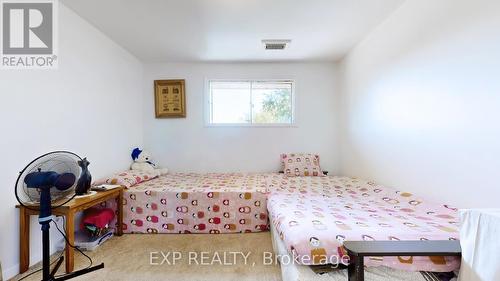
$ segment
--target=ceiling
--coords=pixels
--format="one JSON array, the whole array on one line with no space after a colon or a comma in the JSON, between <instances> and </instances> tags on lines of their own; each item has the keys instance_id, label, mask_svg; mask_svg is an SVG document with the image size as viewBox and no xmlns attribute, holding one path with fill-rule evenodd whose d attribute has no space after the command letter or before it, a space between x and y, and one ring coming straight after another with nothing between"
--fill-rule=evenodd
<instances>
[{"instance_id":1,"label":"ceiling","mask_svg":"<svg viewBox=\"0 0 500 281\"><path fill-rule=\"evenodd\" d=\"M358 42L402 4L403 0L146 0L60 0L63 4L70 8L138 58L145 62L152 62L269 61L334 61L340 59ZM291 45L283 51L265 51L261 39L292 39Z\"/></svg>"}]
</instances>

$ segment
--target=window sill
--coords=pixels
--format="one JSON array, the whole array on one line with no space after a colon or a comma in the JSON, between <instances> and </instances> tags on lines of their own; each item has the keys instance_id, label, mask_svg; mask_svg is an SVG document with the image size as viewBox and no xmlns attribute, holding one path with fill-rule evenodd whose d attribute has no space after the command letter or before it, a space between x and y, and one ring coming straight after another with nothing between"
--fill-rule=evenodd
<instances>
[{"instance_id":1,"label":"window sill","mask_svg":"<svg viewBox=\"0 0 500 281\"><path fill-rule=\"evenodd\" d=\"M294 124L205 124L204 128L298 128L298 124L292 123Z\"/></svg>"}]
</instances>

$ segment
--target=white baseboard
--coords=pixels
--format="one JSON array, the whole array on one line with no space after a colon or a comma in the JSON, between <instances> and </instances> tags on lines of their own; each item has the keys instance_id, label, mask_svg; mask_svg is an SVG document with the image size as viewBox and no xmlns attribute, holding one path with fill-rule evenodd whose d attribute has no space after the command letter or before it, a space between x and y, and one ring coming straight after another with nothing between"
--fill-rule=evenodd
<instances>
[{"instance_id":1,"label":"white baseboard","mask_svg":"<svg viewBox=\"0 0 500 281\"><path fill-rule=\"evenodd\" d=\"M19 263L8 268L2 269L3 271L2 277L3 275L4 280L8 280L13 277L17 275L19 272Z\"/></svg>"}]
</instances>

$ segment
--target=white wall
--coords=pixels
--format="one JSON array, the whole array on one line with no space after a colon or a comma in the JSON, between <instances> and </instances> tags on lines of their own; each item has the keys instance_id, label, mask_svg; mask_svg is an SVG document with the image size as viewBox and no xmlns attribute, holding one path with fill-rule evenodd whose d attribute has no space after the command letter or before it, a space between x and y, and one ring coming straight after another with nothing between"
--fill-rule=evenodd
<instances>
[{"instance_id":1,"label":"white wall","mask_svg":"<svg viewBox=\"0 0 500 281\"><path fill-rule=\"evenodd\" d=\"M343 62L343 103L341 160L343 173L377 180L381 183L412 191L442 202L446 201L461 207L499 207L500 123L500 1L492 0L471 1L467 0L409 0L377 28L348 55Z\"/></svg>"},{"instance_id":2,"label":"white wall","mask_svg":"<svg viewBox=\"0 0 500 281\"><path fill-rule=\"evenodd\" d=\"M95 178L127 167L130 162L130 148L142 144L142 65L133 57L60 3L59 8L60 17L59 70L0 70L0 96L2 100L0 107L0 145L2 152L0 187L2 194L0 198L0 256L5 279L18 273L18 215L18 210L14 208L16 201L14 194L14 185L18 172L35 157L52 150L61 149L71 150L82 156L87 156L91 164L89 168ZM31 234L32 250L32 263L39 261L41 256L39 226L33 217Z\"/></svg>"},{"instance_id":3,"label":"white wall","mask_svg":"<svg viewBox=\"0 0 500 281\"><path fill-rule=\"evenodd\" d=\"M241 171L246 172L277 171L279 167L279 154L283 152L316 152L320 154L323 168L334 172L338 169L336 128L337 94L336 68L334 64L255 63L251 64L214 64L145 64L144 137L145 148L150 150L160 165L168 167L173 171L220 172ZM296 113L297 127L291 128L205 127L204 110L205 79L277 79L279 78L294 79L296 83ZM158 79L173 79L182 78L186 80L187 117L179 119L154 119L154 109L153 80Z\"/></svg>"}]
</instances>

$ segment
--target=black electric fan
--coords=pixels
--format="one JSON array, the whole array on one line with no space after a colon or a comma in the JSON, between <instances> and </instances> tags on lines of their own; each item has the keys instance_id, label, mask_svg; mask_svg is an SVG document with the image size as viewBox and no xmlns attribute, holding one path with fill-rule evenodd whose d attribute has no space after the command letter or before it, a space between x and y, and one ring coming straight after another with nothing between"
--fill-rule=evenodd
<instances>
[{"instance_id":1,"label":"black electric fan","mask_svg":"<svg viewBox=\"0 0 500 281\"><path fill-rule=\"evenodd\" d=\"M53 219L52 213L52 209L59 207L73 199L75 195L75 191L81 172L79 164L82 160L79 156L74 153L66 151L55 151L43 155L35 159L26 166L21 172L16 182L15 191L16 197L20 204L29 209L35 210L39 211L39 222L41 226L42 236L43 277L42 281L65 280L105 267L103 263L99 265L66 274L59 277L54 276L63 261L63 256L60 257L52 271L50 271L50 244L49 233L50 223Z\"/></svg>"}]
</instances>

